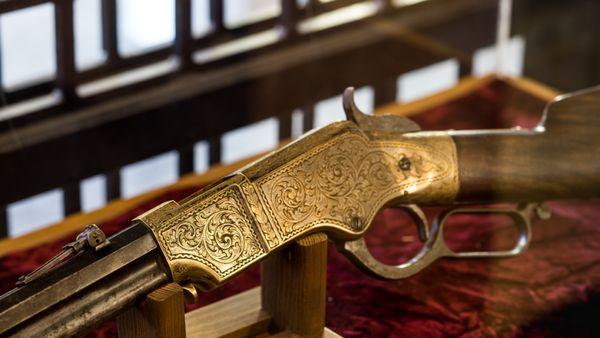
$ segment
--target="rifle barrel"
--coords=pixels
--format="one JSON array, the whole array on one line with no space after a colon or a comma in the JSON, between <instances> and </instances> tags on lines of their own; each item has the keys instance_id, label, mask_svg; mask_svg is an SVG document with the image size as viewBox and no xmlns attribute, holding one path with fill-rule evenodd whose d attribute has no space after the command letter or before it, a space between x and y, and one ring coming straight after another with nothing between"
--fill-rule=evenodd
<instances>
[{"instance_id":1,"label":"rifle barrel","mask_svg":"<svg viewBox=\"0 0 600 338\"><path fill-rule=\"evenodd\" d=\"M8 335L18 337L57 337L78 335L98 325L130 307L141 297L167 282L169 278L162 262L162 257L153 237L145 226L138 223L110 238L111 243L110 250L101 254L89 251L83 252L42 276L0 297L0 336Z\"/></svg>"}]
</instances>

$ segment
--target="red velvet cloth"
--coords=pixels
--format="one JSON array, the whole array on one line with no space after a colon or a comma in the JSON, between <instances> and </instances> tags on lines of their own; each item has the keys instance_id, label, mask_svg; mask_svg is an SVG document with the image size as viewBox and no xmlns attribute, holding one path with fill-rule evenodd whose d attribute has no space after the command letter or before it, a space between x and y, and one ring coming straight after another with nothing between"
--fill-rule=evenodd
<instances>
[{"instance_id":1,"label":"red velvet cloth","mask_svg":"<svg viewBox=\"0 0 600 338\"><path fill-rule=\"evenodd\" d=\"M532 246L523 254L511 259L440 260L412 278L394 282L376 280L362 273L330 246L328 259L327 302L327 326L345 337L594 337L600 336L596 321L600 307L600 230L598 222L600 200L574 202L570 201L550 203L554 214L551 220L534 222ZM537 123L537 116L504 109L497 83L482 88L468 97L417 116L416 120L428 129L457 129L495 127L517 121L525 127ZM374 255L389 263L398 263L411 257L420 247L416 232L400 210L384 210L376 218L366 239ZM499 218L463 216L454 217L447 230L448 243L454 249L504 248L515 237L511 228ZM59 241L13 254L0 258L0 293L9 290L19 275L27 273L59 251L62 245L73 238L74 233ZM201 296L199 307L259 285L259 269L255 266L219 289ZM111 234L125 227L130 219L164 200L183 198L197 189L187 189L168 193L100 225L104 231ZM93 337L116 337L115 323L111 321L89 335ZM440 210L428 210L429 217Z\"/></svg>"}]
</instances>

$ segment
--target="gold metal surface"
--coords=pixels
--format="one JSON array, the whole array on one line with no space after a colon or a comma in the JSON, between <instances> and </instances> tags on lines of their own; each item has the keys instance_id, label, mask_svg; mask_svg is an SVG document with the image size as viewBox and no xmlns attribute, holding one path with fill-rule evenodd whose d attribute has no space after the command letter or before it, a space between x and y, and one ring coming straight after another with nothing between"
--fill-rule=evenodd
<instances>
[{"instance_id":1,"label":"gold metal surface","mask_svg":"<svg viewBox=\"0 0 600 338\"><path fill-rule=\"evenodd\" d=\"M392 133L377 134L362 130L354 122L346 121L329 125L273 153L178 204L170 201L137 218L151 228L169 264L174 280L179 282L192 281L205 290L218 286L239 272L295 239L315 231L327 232L333 241L340 244L360 237L369 226L377 212L384 206L414 203L451 203L458 192L458 173L455 144L446 133Z\"/></svg>"}]
</instances>

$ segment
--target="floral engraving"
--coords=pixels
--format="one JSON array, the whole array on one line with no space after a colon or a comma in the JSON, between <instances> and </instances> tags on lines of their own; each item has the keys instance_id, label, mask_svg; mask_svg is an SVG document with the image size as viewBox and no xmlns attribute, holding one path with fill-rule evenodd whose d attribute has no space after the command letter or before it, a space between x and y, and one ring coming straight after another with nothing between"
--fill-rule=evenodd
<instances>
[{"instance_id":1,"label":"floral engraving","mask_svg":"<svg viewBox=\"0 0 600 338\"><path fill-rule=\"evenodd\" d=\"M241 188L244 193L245 198L248 205L254 215L254 217L261 231L262 236L269 248L275 248L279 242L279 241L271 223L267 216L262 203L254 186L254 185L249 182L245 182L241 184Z\"/></svg>"},{"instance_id":2,"label":"floral engraving","mask_svg":"<svg viewBox=\"0 0 600 338\"><path fill-rule=\"evenodd\" d=\"M314 150L268 176L262 178L258 183L263 190L273 211L279 231L284 238L288 238L314 224L333 224L352 230L353 220L357 218L368 222L385 202L406 192L445 178L450 174L449 167L451 159L441 154L437 154L435 163L432 159L433 148L413 142L375 143L355 134L348 134L340 137L326 147ZM402 170L398 164L402 157L408 164Z\"/></svg>"},{"instance_id":3,"label":"floral engraving","mask_svg":"<svg viewBox=\"0 0 600 338\"><path fill-rule=\"evenodd\" d=\"M306 189L305 187L297 178L289 176L285 176L278 179L273 188L272 196L272 200L280 216L287 220L294 220L299 221L303 220L313 213L315 206L313 202L315 195L314 189Z\"/></svg>"},{"instance_id":4,"label":"floral engraving","mask_svg":"<svg viewBox=\"0 0 600 338\"><path fill-rule=\"evenodd\" d=\"M160 234L168 246L172 259L183 258L193 258L209 266L224 276L232 269L264 252L255 232L254 223L243 206L241 197L237 187L232 186L216 194L180 217L169 221L170 224L163 226Z\"/></svg>"}]
</instances>

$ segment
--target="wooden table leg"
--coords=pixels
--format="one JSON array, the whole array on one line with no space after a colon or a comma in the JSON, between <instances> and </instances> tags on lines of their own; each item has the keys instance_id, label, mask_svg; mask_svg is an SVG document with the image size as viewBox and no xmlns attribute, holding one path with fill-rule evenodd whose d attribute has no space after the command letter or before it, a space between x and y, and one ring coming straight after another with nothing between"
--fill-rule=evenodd
<instances>
[{"instance_id":1,"label":"wooden table leg","mask_svg":"<svg viewBox=\"0 0 600 338\"><path fill-rule=\"evenodd\" d=\"M184 298L182 289L177 283L170 283L159 288L148 295L139 305L128 310L116 318L117 322L119 337L124 338L145 338L149 337L164 338L186 338L185 325Z\"/></svg>"},{"instance_id":2,"label":"wooden table leg","mask_svg":"<svg viewBox=\"0 0 600 338\"><path fill-rule=\"evenodd\" d=\"M262 308L272 316L272 324L276 330L286 330L295 335L314 337L322 337L324 332L325 318L326 276L327 238L326 234L314 234L299 240L295 243L276 254L269 257L261 264L262 294Z\"/></svg>"}]
</instances>

